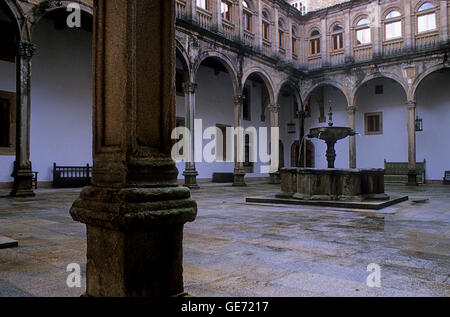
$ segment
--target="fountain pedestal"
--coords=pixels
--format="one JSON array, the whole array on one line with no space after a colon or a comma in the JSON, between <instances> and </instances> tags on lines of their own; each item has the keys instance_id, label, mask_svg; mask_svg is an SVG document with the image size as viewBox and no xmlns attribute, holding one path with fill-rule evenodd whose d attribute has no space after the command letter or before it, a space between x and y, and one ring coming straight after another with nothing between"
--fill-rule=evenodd
<instances>
[{"instance_id":1,"label":"fountain pedestal","mask_svg":"<svg viewBox=\"0 0 450 317\"><path fill-rule=\"evenodd\" d=\"M384 177L385 171L382 169L327 169L293 168L285 168L280 171L281 179L281 192L276 196L279 198L292 198L302 200L325 201L361 201L369 199L372 200L389 200L390 197L384 193Z\"/></svg>"}]
</instances>

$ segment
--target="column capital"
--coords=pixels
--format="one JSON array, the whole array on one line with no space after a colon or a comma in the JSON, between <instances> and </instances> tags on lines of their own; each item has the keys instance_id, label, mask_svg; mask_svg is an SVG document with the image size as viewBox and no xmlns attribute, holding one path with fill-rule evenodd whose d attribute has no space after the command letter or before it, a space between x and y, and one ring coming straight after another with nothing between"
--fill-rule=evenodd
<instances>
[{"instance_id":1,"label":"column capital","mask_svg":"<svg viewBox=\"0 0 450 317\"><path fill-rule=\"evenodd\" d=\"M347 109L348 112L356 112L358 109L358 107L354 105L352 106L348 106Z\"/></svg>"},{"instance_id":2,"label":"column capital","mask_svg":"<svg viewBox=\"0 0 450 317\"><path fill-rule=\"evenodd\" d=\"M185 94L191 93L195 93L197 88L197 84L192 82L183 82L182 86Z\"/></svg>"},{"instance_id":3,"label":"column capital","mask_svg":"<svg viewBox=\"0 0 450 317\"><path fill-rule=\"evenodd\" d=\"M29 42L21 40L18 44L18 49L17 53L19 57L23 57L30 58L33 56L36 49L36 46L33 44Z\"/></svg>"},{"instance_id":4,"label":"column capital","mask_svg":"<svg viewBox=\"0 0 450 317\"><path fill-rule=\"evenodd\" d=\"M235 106L239 106L242 105L245 99L245 96L241 94L240 95L236 95L233 97L233 101L235 105Z\"/></svg>"},{"instance_id":5,"label":"column capital","mask_svg":"<svg viewBox=\"0 0 450 317\"><path fill-rule=\"evenodd\" d=\"M407 105L409 109L414 108L416 108L416 101L414 100L410 100L406 102L406 106Z\"/></svg>"},{"instance_id":6,"label":"column capital","mask_svg":"<svg viewBox=\"0 0 450 317\"><path fill-rule=\"evenodd\" d=\"M280 105L278 104L272 104L271 106L270 104L268 108L271 113L279 113L280 107Z\"/></svg>"}]
</instances>

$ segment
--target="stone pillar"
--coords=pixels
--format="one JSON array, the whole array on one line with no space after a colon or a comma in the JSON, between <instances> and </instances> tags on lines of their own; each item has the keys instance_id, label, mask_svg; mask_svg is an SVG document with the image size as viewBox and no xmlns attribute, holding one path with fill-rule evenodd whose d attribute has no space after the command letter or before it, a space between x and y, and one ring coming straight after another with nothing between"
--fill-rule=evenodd
<instances>
[{"instance_id":1,"label":"stone pillar","mask_svg":"<svg viewBox=\"0 0 450 317\"><path fill-rule=\"evenodd\" d=\"M415 22L413 21L412 12L413 12L412 5L411 1L405 1L404 4L405 19L404 20L404 30L405 36L404 34L405 43L404 41L405 47L405 49L409 51L412 50L413 46L413 42L415 26Z\"/></svg>"},{"instance_id":2,"label":"stone pillar","mask_svg":"<svg viewBox=\"0 0 450 317\"><path fill-rule=\"evenodd\" d=\"M184 223L195 220L197 209L196 203L190 197L190 190L177 184L177 169L171 157L171 133L175 125L175 93L174 89L175 51L175 2L154 0L95 0L94 5L94 105L93 113L94 127L94 151L93 185L84 189L70 211L72 218L87 225L87 280L86 295L94 297L121 297L176 296L183 293L182 244Z\"/></svg>"},{"instance_id":3,"label":"stone pillar","mask_svg":"<svg viewBox=\"0 0 450 317\"><path fill-rule=\"evenodd\" d=\"M448 16L449 12L448 7L448 1L444 0L440 0L440 40L442 44L447 44L449 41L449 29Z\"/></svg>"},{"instance_id":4,"label":"stone pillar","mask_svg":"<svg viewBox=\"0 0 450 317\"><path fill-rule=\"evenodd\" d=\"M242 152L244 148L244 136L237 133L237 128L243 128L242 123L243 115L242 110L245 97L244 95L235 95L234 98L234 126L236 133L235 140L235 151L234 156L235 162L234 175L234 179L233 186L246 186L245 179L245 171L243 162L239 162L239 156L238 152L240 148Z\"/></svg>"},{"instance_id":5,"label":"stone pillar","mask_svg":"<svg viewBox=\"0 0 450 317\"><path fill-rule=\"evenodd\" d=\"M408 159L408 181L407 185L414 186L418 185L417 181L416 160L416 128L415 124L416 112L416 101L407 101L408 111Z\"/></svg>"},{"instance_id":6,"label":"stone pillar","mask_svg":"<svg viewBox=\"0 0 450 317\"><path fill-rule=\"evenodd\" d=\"M192 22L197 21L196 10L196 0L186 0L186 20Z\"/></svg>"},{"instance_id":7,"label":"stone pillar","mask_svg":"<svg viewBox=\"0 0 450 317\"><path fill-rule=\"evenodd\" d=\"M35 50L34 44L24 41L20 41L18 47L16 66L17 69L16 74L17 99L16 110L16 159L14 163L14 168L12 176L14 179L13 189L9 195L13 197L29 197L35 195L32 188L32 169L30 159L30 132L31 82L31 59Z\"/></svg>"},{"instance_id":8,"label":"stone pillar","mask_svg":"<svg viewBox=\"0 0 450 317\"><path fill-rule=\"evenodd\" d=\"M186 127L190 132L190 139L186 144L185 151L189 151L190 155L190 162L187 161L185 167L186 165L183 175L185 178L185 186L191 189L198 189L197 179L198 173L195 166L195 137L194 135L195 131L194 127L195 113L195 104L196 98L195 93L197 88L197 84L189 82L183 84L185 96L185 123Z\"/></svg>"},{"instance_id":9,"label":"stone pillar","mask_svg":"<svg viewBox=\"0 0 450 317\"><path fill-rule=\"evenodd\" d=\"M270 183L273 184L280 184L281 182L280 174L279 169L279 153L273 153L272 148L271 150L270 173ZM269 106L270 116L270 126L271 128L275 127L279 127L279 113L280 107L278 104L274 104ZM272 142L272 131L271 134L271 148L273 147ZM278 146L274 147L278 148ZM273 159L276 158L276 160Z\"/></svg>"},{"instance_id":10,"label":"stone pillar","mask_svg":"<svg viewBox=\"0 0 450 317\"><path fill-rule=\"evenodd\" d=\"M357 164L356 153L356 136L350 136L349 139L349 168L352 169L356 169ZM356 115L357 107L355 106L349 106L347 109L349 117L348 120L349 127L355 130L356 126Z\"/></svg>"}]
</instances>

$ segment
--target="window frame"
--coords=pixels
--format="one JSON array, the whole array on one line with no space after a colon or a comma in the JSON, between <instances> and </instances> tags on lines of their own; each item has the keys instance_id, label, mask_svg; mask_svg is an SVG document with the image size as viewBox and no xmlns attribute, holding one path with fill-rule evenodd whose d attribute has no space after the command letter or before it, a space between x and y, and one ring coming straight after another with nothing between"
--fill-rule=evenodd
<instances>
[{"instance_id":1,"label":"window frame","mask_svg":"<svg viewBox=\"0 0 450 317\"><path fill-rule=\"evenodd\" d=\"M365 135L369 135L367 136L374 135L383 135L383 113L381 112L367 112L369 113L364 113L364 125ZM379 119L379 123L377 131L369 131L369 125L368 123L369 117L375 117L376 115Z\"/></svg>"},{"instance_id":2,"label":"window frame","mask_svg":"<svg viewBox=\"0 0 450 317\"><path fill-rule=\"evenodd\" d=\"M356 21L354 28L354 47L361 47L373 45L373 42L372 29L370 25L370 22L366 16L362 16L364 17L359 17ZM363 30L368 30L369 32L370 37L370 41L371 42L358 44L358 32L365 31ZM363 20L367 20L368 22L367 24L361 25L357 25Z\"/></svg>"},{"instance_id":3,"label":"window frame","mask_svg":"<svg viewBox=\"0 0 450 317\"><path fill-rule=\"evenodd\" d=\"M321 55L321 34L319 30L318 29L314 29L310 31L309 46L309 56L312 57L317 57ZM313 35L313 34L316 30L318 33L317 35ZM314 52L316 53L313 53L313 49L314 47Z\"/></svg>"},{"instance_id":4,"label":"window frame","mask_svg":"<svg viewBox=\"0 0 450 317\"><path fill-rule=\"evenodd\" d=\"M203 8L200 4L199 6L198 1L200 1L201 3L202 0L196 0L196 8L199 9L210 12L211 10L211 5L210 0L204 0L205 2L205 8Z\"/></svg>"},{"instance_id":5,"label":"window frame","mask_svg":"<svg viewBox=\"0 0 450 317\"><path fill-rule=\"evenodd\" d=\"M234 11L233 7L233 3L228 0L221 0L220 4L221 6L221 14L222 20L224 20L230 23L233 23L233 11ZM223 5L226 5L228 8L229 15L229 19L226 18L226 14L223 12L222 11Z\"/></svg>"},{"instance_id":6,"label":"window frame","mask_svg":"<svg viewBox=\"0 0 450 317\"><path fill-rule=\"evenodd\" d=\"M6 100L9 105L9 114L10 118L9 123L9 147L0 147L0 156L15 156L16 130L16 93L7 91L0 90L0 99Z\"/></svg>"},{"instance_id":7,"label":"window frame","mask_svg":"<svg viewBox=\"0 0 450 317\"><path fill-rule=\"evenodd\" d=\"M383 22L383 37L384 41L388 42L389 41L396 41L402 39L403 39L405 31L404 28L404 16L401 10L397 8L389 8L391 9L385 11ZM389 38L387 38L387 26L396 23L400 23L400 26L401 34L402 35ZM389 17L387 16L394 12L398 12L400 15L396 17L387 18Z\"/></svg>"},{"instance_id":8,"label":"window frame","mask_svg":"<svg viewBox=\"0 0 450 317\"><path fill-rule=\"evenodd\" d=\"M344 28L341 23L337 23L332 26L330 34L331 34L330 41L331 39L331 51L334 52L339 52L344 50ZM340 47L336 48L334 46L334 39L336 36L339 40L339 35L340 37L340 41L338 41L341 45ZM333 29L337 26L341 26L341 30L334 31L336 30Z\"/></svg>"},{"instance_id":9,"label":"window frame","mask_svg":"<svg viewBox=\"0 0 450 317\"><path fill-rule=\"evenodd\" d=\"M439 6L437 5L432 1L424 1L417 6L415 21L416 23L416 35L420 35L430 33L438 33L439 31L440 24L439 13L438 15L439 10ZM419 30L419 18L421 17L428 16L432 16L430 15L434 15L435 22L436 26L434 29L430 29L422 31ZM433 5L433 8L431 8L420 11L420 8L426 4L429 3Z\"/></svg>"}]
</instances>

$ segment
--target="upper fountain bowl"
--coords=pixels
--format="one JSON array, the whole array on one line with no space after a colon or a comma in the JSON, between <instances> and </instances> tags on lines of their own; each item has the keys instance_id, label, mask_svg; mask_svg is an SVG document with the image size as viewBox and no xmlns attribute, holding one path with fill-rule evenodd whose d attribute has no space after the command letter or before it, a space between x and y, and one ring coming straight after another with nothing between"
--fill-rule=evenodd
<instances>
[{"instance_id":1,"label":"upper fountain bowl","mask_svg":"<svg viewBox=\"0 0 450 317\"><path fill-rule=\"evenodd\" d=\"M338 127L331 126L327 127L320 127L311 129L308 138L317 138L326 141L335 141L343 139L349 136L355 136L356 132L351 128L347 127Z\"/></svg>"}]
</instances>

